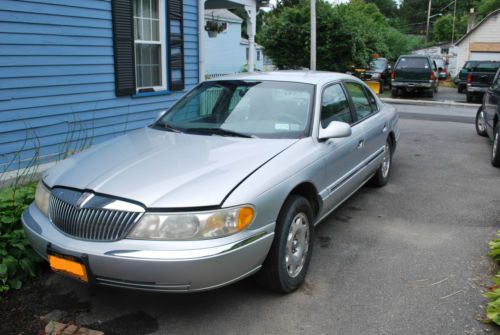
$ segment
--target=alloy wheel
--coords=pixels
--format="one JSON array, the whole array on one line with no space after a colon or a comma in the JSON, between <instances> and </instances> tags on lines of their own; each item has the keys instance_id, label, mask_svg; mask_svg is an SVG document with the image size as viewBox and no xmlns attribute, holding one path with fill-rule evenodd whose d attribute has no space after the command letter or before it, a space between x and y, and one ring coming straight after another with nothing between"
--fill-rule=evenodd
<instances>
[{"instance_id":1,"label":"alloy wheel","mask_svg":"<svg viewBox=\"0 0 500 335\"><path fill-rule=\"evenodd\" d=\"M387 178L387 177L389 173L391 162L391 157L390 146L388 142L387 142L384 148L384 154L381 172L382 172L382 176L384 179Z\"/></svg>"},{"instance_id":2,"label":"alloy wheel","mask_svg":"<svg viewBox=\"0 0 500 335\"><path fill-rule=\"evenodd\" d=\"M306 214L301 212L294 217L290 226L287 238L285 260L286 268L289 276L293 278L297 277L303 269L309 250L309 221Z\"/></svg>"}]
</instances>

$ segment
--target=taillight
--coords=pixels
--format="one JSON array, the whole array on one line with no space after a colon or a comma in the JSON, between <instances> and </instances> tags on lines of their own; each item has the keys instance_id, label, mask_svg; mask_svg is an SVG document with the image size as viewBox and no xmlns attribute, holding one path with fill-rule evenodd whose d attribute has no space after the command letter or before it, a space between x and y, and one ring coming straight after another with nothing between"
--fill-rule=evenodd
<instances>
[{"instance_id":1,"label":"taillight","mask_svg":"<svg viewBox=\"0 0 500 335\"><path fill-rule=\"evenodd\" d=\"M436 77L435 78L435 74L434 71L431 71L430 78L431 81L434 81Z\"/></svg>"},{"instance_id":2,"label":"taillight","mask_svg":"<svg viewBox=\"0 0 500 335\"><path fill-rule=\"evenodd\" d=\"M472 83L472 73L468 73L467 76L467 83Z\"/></svg>"},{"instance_id":3,"label":"taillight","mask_svg":"<svg viewBox=\"0 0 500 335\"><path fill-rule=\"evenodd\" d=\"M392 71L391 74L391 79L395 79L395 71Z\"/></svg>"}]
</instances>

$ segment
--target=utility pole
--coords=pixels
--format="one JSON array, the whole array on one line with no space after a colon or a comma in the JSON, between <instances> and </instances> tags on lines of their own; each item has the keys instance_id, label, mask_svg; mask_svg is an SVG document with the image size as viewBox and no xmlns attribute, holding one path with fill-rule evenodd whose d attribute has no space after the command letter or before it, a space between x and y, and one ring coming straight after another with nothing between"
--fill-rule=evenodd
<instances>
[{"instance_id":1,"label":"utility pole","mask_svg":"<svg viewBox=\"0 0 500 335\"><path fill-rule=\"evenodd\" d=\"M316 0L310 0L310 19L311 23L310 44L310 70L312 71L316 71Z\"/></svg>"},{"instance_id":2,"label":"utility pole","mask_svg":"<svg viewBox=\"0 0 500 335\"><path fill-rule=\"evenodd\" d=\"M426 41L427 43L429 38L429 34L430 18L431 14L432 0L429 0L428 7L427 19L426 32Z\"/></svg>"},{"instance_id":3,"label":"utility pole","mask_svg":"<svg viewBox=\"0 0 500 335\"><path fill-rule=\"evenodd\" d=\"M451 42L453 45L454 41L455 30L456 18L456 12L457 0L455 0L454 5L453 19L452 28L452 38Z\"/></svg>"}]
</instances>

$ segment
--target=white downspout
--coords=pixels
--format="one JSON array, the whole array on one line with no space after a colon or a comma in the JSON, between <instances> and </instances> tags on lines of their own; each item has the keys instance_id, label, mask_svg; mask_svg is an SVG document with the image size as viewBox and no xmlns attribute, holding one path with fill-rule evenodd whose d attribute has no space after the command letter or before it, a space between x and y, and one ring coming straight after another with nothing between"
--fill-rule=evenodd
<instances>
[{"instance_id":1,"label":"white downspout","mask_svg":"<svg viewBox=\"0 0 500 335\"><path fill-rule=\"evenodd\" d=\"M204 41L205 37L205 29L204 31L205 23L204 17L205 9L205 0L198 0L198 56L199 82L203 82L205 79L205 45Z\"/></svg>"}]
</instances>

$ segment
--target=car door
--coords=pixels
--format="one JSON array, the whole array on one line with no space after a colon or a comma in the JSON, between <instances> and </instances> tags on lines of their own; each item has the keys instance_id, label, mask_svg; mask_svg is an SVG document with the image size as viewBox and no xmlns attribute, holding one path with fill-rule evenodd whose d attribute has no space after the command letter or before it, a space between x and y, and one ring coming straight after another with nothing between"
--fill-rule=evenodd
<instances>
[{"instance_id":1,"label":"car door","mask_svg":"<svg viewBox=\"0 0 500 335\"><path fill-rule=\"evenodd\" d=\"M500 68L497 72L492 84L488 90L485 94L484 101L484 105L485 119L487 126L487 132L491 139L493 136L493 124L495 115L500 111Z\"/></svg>"},{"instance_id":2,"label":"car door","mask_svg":"<svg viewBox=\"0 0 500 335\"><path fill-rule=\"evenodd\" d=\"M348 94L351 100L355 115L355 121L354 126L361 125L363 130L362 139L363 140L362 147L359 152L362 157L362 161L364 165L364 171L360 174L365 178L372 174L379 165L381 160L387 138L387 132L388 128L387 121L382 113L379 112L377 103L375 98L369 89L363 84L351 81L346 81L345 86Z\"/></svg>"},{"instance_id":3,"label":"car door","mask_svg":"<svg viewBox=\"0 0 500 335\"><path fill-rule=\"evenodd\" d=\"M329 125L331 121L338 121L345 122L352 125L352 133L350 137L330 139L319 143L321 152L325 166L325 184L321 193L325 213L326 212L333 209L355 190L359 186L361 182L358 177L359 170L358 168L363 159L362 151L364 142L363 137L363 124L358 124L354 125L355 118L352 110L352 106L342 83L334 83L323 88L322 92L321 103L320 122L319 127L324 129Z\"/></svg>"}]
</instances>

